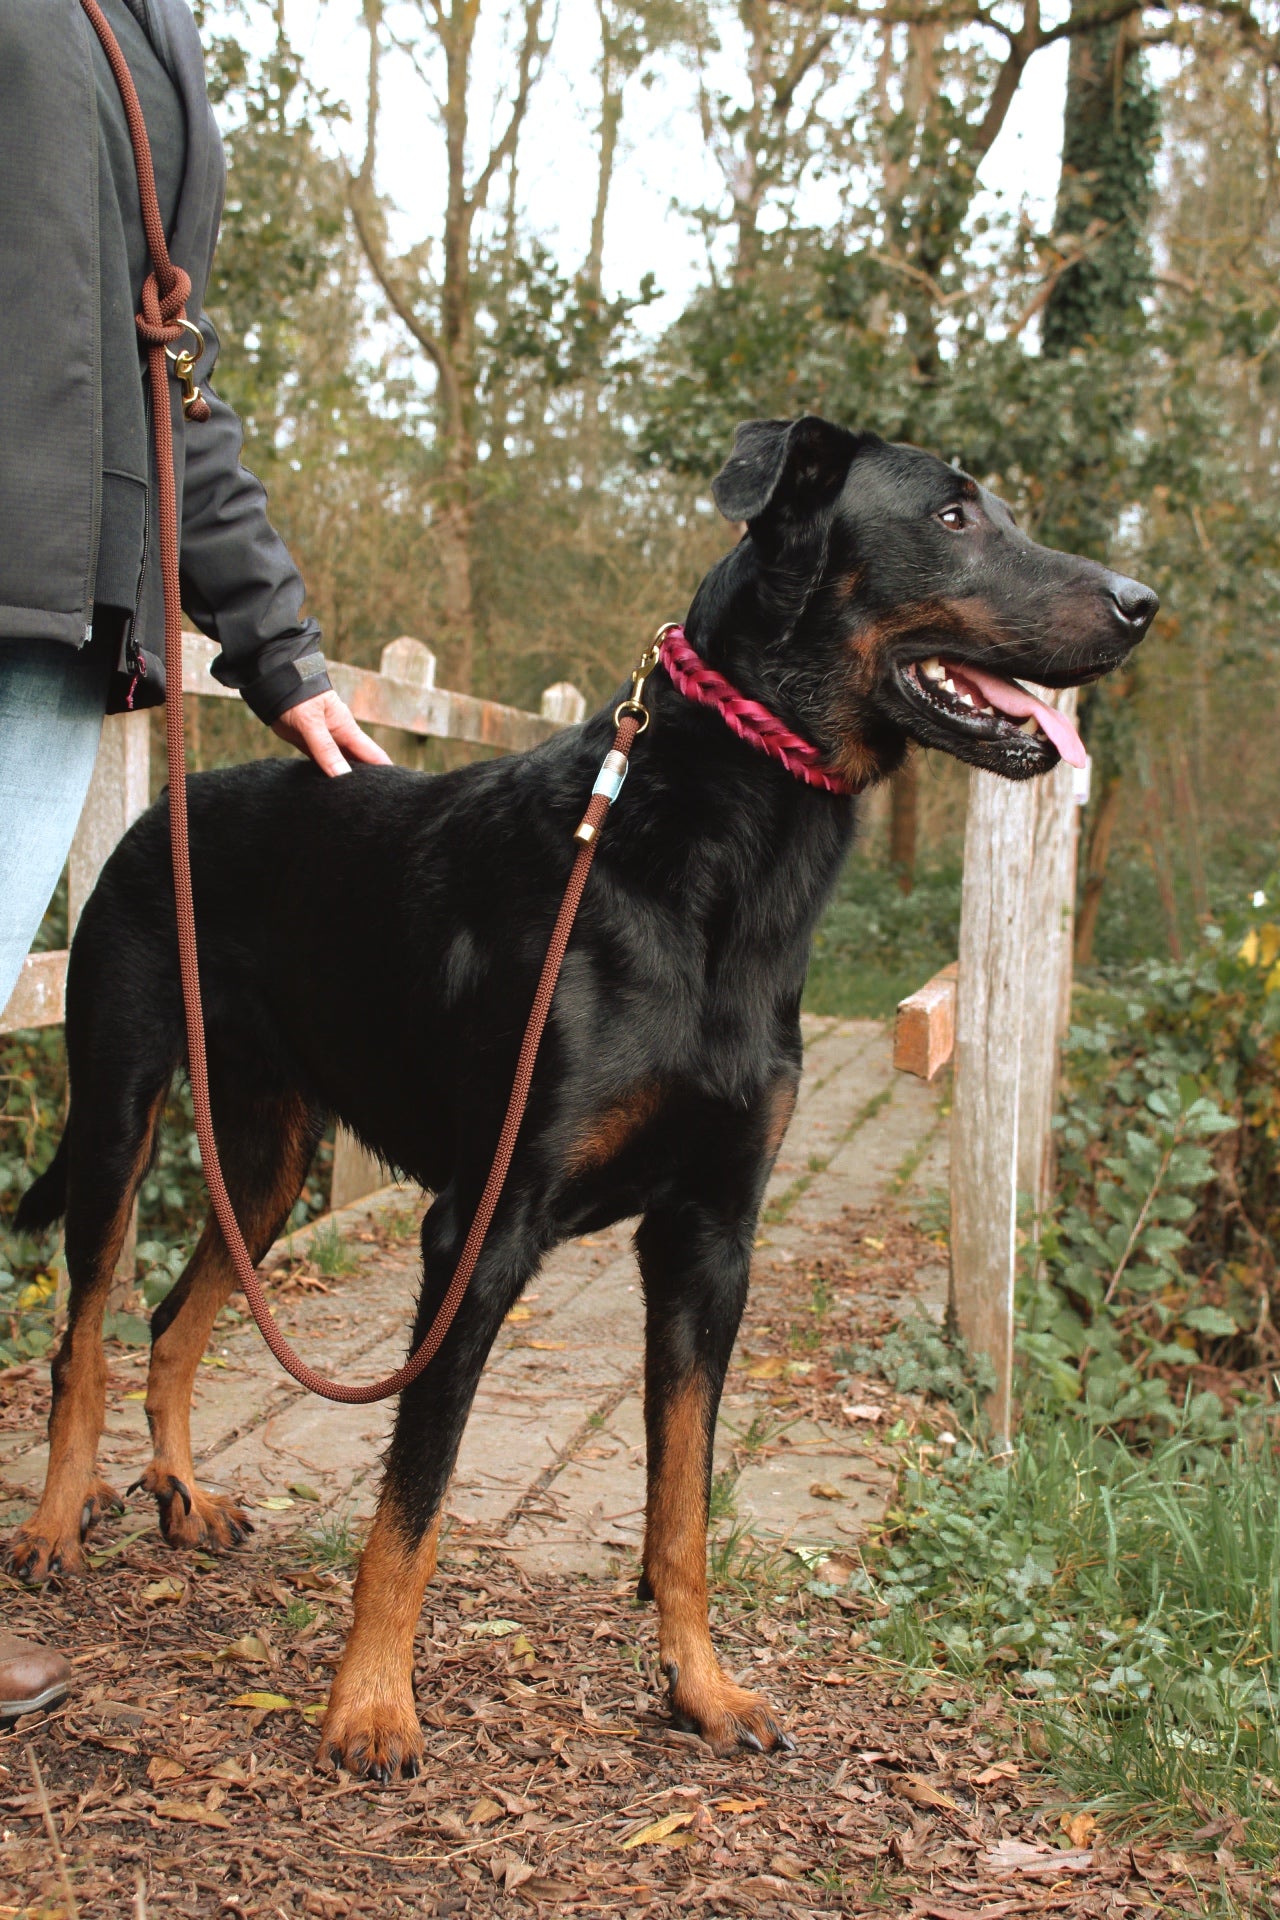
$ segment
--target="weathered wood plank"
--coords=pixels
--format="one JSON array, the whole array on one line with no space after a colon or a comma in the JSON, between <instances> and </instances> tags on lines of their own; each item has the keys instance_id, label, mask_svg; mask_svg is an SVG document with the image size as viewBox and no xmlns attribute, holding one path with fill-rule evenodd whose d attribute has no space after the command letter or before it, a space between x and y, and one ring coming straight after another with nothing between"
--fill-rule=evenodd
<instances>
[{"instance_id":1,"label":"weathered wood plank","mask_svg":"<svg viewBox=\"0 0 1280 1920\"><path fill-rule=\"evenodd\" d=\"M958 964L953 962L934 976L927 984L899 1003L895 1025L893 1065L897 1069L931 1082L953 1056Z\"/></svg>"},{"instance_id":2,"label":"weathered wood plank","mask_svg":"<svg viewBox=\"0 0 1280 1920\"><path fill-rule=\"evenodd\" d=\"M150 796L150 716L142 711L108 716L104 722L93 773L70 852L68 867L68 932L73 935L82 910L109 855L132 822L147 808Z\"/></svg>"},{"instance_id":3,"label":"weathered wood plank","mask_svg":"<svg viewBox=\"0 0 1280 1920\"><path fill-rule=\"evenodd\" d=\"M61 949L28 955L7 1005L0 1014L0 1035L32 1028L61 1024L64 1016L67 950Z\"/></svg>"},{"instance_id":4,"label":"weathered wood plank","mask_svg":"<svg viewBox=\"0 0 1280 1920\"><path fill-rule=\"evenodd\" d=\"M1032 784L1035 802L1028 900L1019 1099L1017 1189L1029 1196L1037 1214L1043 1210L1052 1188L1054 1161L1052 1123L1058 1088L1061 1043L1070 1017L1075 882L1079 811L1074 796L1073 769L1062 762L1052 773ZM1070 717L1076 716L1077 691L1070 689L1045 697Z\"/></svg>"},{"instance_id":5,"label":"weathered wood plank","mask_svg":"<svg viewBox=\"0 0 1280 1920\"><path fill-rule=\"evenodd\" d=\"M1017 1196L1020 1189L1042 1204L1051 1174L1051 1123L1056 1094L1058 1048L1069 1008L1075 832L1071 769L1062 765L1046 778L1017 784L977 771L971 776L964 865L951 1141L951 1312L968 1346L992 1360L998 1380L988 1408L997 1445L1007 1443L1011 1418ZM1044 695L1063 711L1074 712L1075 691Z\"/></svg>"},{"instance_id":6,"label":"weathered wood plank","mask_svg":"<svg viewBox=\"0 0 1280 1920\"><path fill-rule=\"evenodd\" d=\"M389 1184L391 1175L384 1163L368 1151L359 1140L340 1124L336 1131L331 1179L330 1210L335 1210L382 1188Z\"/></svg>"},{"instance_id":7,"label":"weathered wood plank","mask_svg":"<svg viewBox=\"0 0 1280 1920\"><path fill-rule=\"evenodd\" d=\"M333 685L361 723L383 725L420 735L461 740L506 751L524 751L555 735L563 723L495 702L439 688L402 681L383 674L331 661L328 671ZM184 692L205 696L239 698L237 693L214 680L208 669L218 650L216 644L195 633L184 634Z\"/></svg>"},{"instance_id":8,"label":"weathered wood plank","mask_svg":"<svg viewBox=\"0 0 1280 1920\"><path fill-rule=\"evenodd\" d=\"M1028 890L1033 844L1034 788L975 770L970 779L960 940L951 1149L951 1310L957 1328L972 1350L987 1355L996 1370L996 1386L988 1407L997 1446L1007 1441L1011 1415L1017 1140Z\"/></svg>"}]
</instances>

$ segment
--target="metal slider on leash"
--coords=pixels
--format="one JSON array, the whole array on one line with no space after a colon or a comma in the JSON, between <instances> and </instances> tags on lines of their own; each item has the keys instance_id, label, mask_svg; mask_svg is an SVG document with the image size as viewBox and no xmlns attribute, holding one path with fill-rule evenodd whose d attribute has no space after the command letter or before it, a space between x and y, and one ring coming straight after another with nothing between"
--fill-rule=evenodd
<instances>
[{"instance_id":1,"label":"metal slider on leash","mask_svg":"<svg viewBox=\"0 0 1280 1920\"><path fill-rule=\"evenodd\" d=\"M615 708L613 717L618 734L596 777L587 812L576 828L572 838L585 847L594 840L609 806L618 798L628 773L630 746L649 726L650 714L642 699L645 682L658 664L663 642L672 625L668 624L661 628L632 671L630 694ZM604 808L596 808L594 802L602 797Z\"/></svg>"}]
</instances>

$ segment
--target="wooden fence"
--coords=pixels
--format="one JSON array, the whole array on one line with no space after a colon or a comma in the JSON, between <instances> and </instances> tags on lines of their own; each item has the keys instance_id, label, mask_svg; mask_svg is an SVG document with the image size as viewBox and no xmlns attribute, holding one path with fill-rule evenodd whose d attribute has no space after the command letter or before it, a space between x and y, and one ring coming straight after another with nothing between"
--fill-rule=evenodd
<instances>
[{"instance_id":1,"label":"wooden fence","mask_svg":"<svg viewBox=\"0 0 1280 1920\"><path fill-rule=\"evenodd\" d=\"M1051 1127L1060 1045L1069 1010L1078 792L1070 768L1062 764L1044 779L1017 784L975 770L970 779L959 960L900 1007L895 1052L897 1065L929 1080L954 1059L955 1081L951 1136L951 1311L970 1347L992 1359L998 1381L990 1409L996 1438L1005 1440L1011 1425L1015 1232L1019 1194L1038 1212L1052 1179ZM458 740L511 752L530 748L584 715L584 697L568 682L546 688L539 715L435 687L435 657L422 642L403 636L383 648L378 672L331 663L329 676L358 719L415 736ZM112 847L149 802L151 722L141 713L107 719L93 778L69 859L69 935ZM0 1033L62 1023L67 951L31 954L0 1020ZM344 1206L385 1183L386 1171L341 1127L335 1141L331 1205ZM199 698L239 698L209 673L216 644L190 633L184 640L184 691ZM1048 697L1074 714L1075 691Z\"/></svg>"},{"instance_id":2,"label":"wooden fence","mask_svg":"<svg viewBox=\"0 0 1280 1920\"><path fill-rule=\"evenodd\" d=\"M567 681L546 688L537 714L435 687L436 656L416 638L400 637L383 648L378 673L330 662L329 679L360 722L390 727L411 736L458 740L506 751L527 750L585 715L585 697ZM140 712L109 717L105 723L96 765L69 859L68 935L73 933L81 911L112 848L150 801L150 715ZM0 1015L0 1034L63 1022L67 949L29 955L9 1002ZM342 1206L386 1183L386 1171L342 1128L335 1141L331 1205ZM239 695L214 679L209 669L218 647L201 635L184 634L184 691L188 696L239 699Z\"/></svg>"}]
</instances>

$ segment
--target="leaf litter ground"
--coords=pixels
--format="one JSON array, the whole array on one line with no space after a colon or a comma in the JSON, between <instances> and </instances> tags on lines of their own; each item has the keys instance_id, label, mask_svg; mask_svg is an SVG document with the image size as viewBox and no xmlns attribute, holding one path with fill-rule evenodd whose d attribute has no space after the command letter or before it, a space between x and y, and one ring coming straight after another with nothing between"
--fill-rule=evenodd
<instances>
[{"instance_id":1,"label":"leaf litter ground","mask_svg":"<svg viewBox=\"0 0 1280 1920\"><path fill-rule=\"evenodd\" d=\"M352 1571L341 1535L277 1534L234 1556L177 1559L139 1513L104 1531L93 1577L35 1597L3 1586L9 1621L74 1650L78 1685L61 1711L27 1719L0 1738L1 1920L27 1916L509 1914L915 1915L954 1920L1055 1913L1097 1917L1274 1911L1256 1877L1236 1865L1230 1821L1211 1823L1193 1857L1151 1844L1108 1844L1089 1811L1067 1804L1000 1694L904 1677L864 1650L866 1604L750 1548L725 1564L712 1625L726 1667L779 1706L799 1749L793 1755L723 1759L665 1723L651 1609L634 1604L634 1580L529 1579L508 1557L455 1531L424 1608L415 1681L427 1748L421 1779L385 1789L313 1770L319 1716L350 1620ZM836 1416L849 1387L811 1345L816 1296L825 1353L885 1330L884 1300L937 1250L890 1210L846 1214L839 1247L812 1261L775 1262L761 1273L740 1350L764 1382L776 1420ZM889 1398L876 1431L914 1424L910 1404ZM813 1355L773 1377L763 1358Z\"/></svg>"}]
</instances>

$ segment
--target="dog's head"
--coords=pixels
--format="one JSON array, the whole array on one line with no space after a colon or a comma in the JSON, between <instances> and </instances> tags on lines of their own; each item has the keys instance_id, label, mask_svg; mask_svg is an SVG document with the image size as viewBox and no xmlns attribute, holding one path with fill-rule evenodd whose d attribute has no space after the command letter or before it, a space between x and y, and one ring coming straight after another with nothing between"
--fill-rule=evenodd
<instances>
[{"instance_id":1,"label":"dog's head","mask_svg":"<svg viewBox=\"0 0 1280 1920\"><path fill-rule=\"evenodd\" d=\"M1083 753L1073 728L1016 683L1020 678L1052 689L1084 684L1114 668L1144 636L1159 605L1155 592L1088 559L1043 548L1019 530L1007 506L967 475L928 453L808 416L795 422L755 421L739 428L731 456L713 484L716 502L727 518L746 523L745 538L703 581L689 614L688 637L716 667L822 747L832 765L856 783L880 777L898 766L911 739L1007 777L1023 779Z\"/></svg>"}]
</instances>

